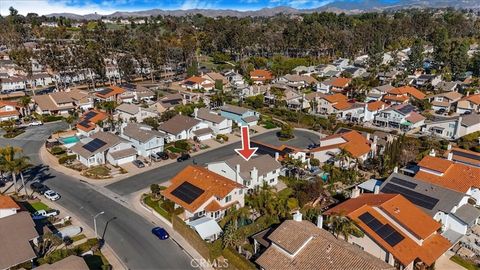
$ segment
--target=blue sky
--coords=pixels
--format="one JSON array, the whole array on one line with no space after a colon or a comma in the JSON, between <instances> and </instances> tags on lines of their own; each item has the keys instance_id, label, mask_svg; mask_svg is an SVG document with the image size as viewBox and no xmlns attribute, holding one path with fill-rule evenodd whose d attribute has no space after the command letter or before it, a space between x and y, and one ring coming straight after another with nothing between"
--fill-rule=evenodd
<instances>
[{"instance_id":1,"label":"blue sky","mask_svg":"<svg viewBox=\"0 0 480 270\"><path fill-rule=\"evenodd\" d=\"M0 0L0 14L4 15L8 13L8 8L11 6L15 7L21 14L25 14L29 12L34 12L41 15L59 12L68 12L80 14L86 14L96 12L100 14L108 14L117 11L130 11L150 9L154 8L165 9L181 9L204 8L247 10L257 10L265 7L286 6L297 8L314 8L319 7L334 1L356 2L369 1L372 0ZM380 2L390 2L398 0L376 0Z\"/></svg>"}]
</instances>

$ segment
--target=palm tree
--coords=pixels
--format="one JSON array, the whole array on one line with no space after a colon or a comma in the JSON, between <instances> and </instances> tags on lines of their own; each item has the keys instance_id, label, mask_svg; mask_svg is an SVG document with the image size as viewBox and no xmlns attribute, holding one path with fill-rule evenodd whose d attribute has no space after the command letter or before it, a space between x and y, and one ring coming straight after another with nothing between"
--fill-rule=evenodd
<instances>
[{"instance_id":1,"label":"palm tree","mask_svg":"<svg viewBox=\"0 0 480 270\"><path fill-rule=\"evenodd\" d=\"M356 235L363 236L363 232L357 227L356 222L351 219L348 217L343 213L335 213L328 217L327 223L331 226L331 227L333 234L338 238L341 234L345 240L348 241L349 236L352 235Z\"/></svg>"},{"instance_id":2,"label":"palm tree","mask_svg":"<svg viewBox=\"0 0 480 270\"><path fill-rule=\"evenodd\" d=\"M66 118L65 119L66 123L69 125L69 129L72 129L72 126L71 126L74 121L75 121L75 117L71 115L70 115Z\"/></svg>"},{"instance_id":3,"label":"palm tree","mask_svg":"<svg viewBox=\"0 0 480 270\"><path fill-rule=\"evenodd\" d=\"M25 108L24 115L25 117L25 115L29 115L30 113L30 108L29 106L31 101L31 97L29 96L25 96L21 98L20 98L19 102L22 106L23 107Z\"/></svg>"},{"instance_id":4,"label":"palm tree","mask_svg":"<svg viewBox=\"0 0 480 270\"><path fill-rule=\"evenodd\" d=\"M233 224L234 228L237 229L238 229L238 222L240 219L244 219L249 217L250 215L250 210L246 207L242 207L237 209L233 207L232 207L229 213L225 216L224 221L227 224Z\"/></svg>"},{"instance_id":5,"label":"palm tree","mask_svg":"<svg viewBox=\"0 0 480 270\"><path fill-rule=\"evenodd\" d=\"M339 153L338 153L336 157L340 162L340 166L343 170L345 164L352 156L350 152L344 148L341 148Z\"/></svg>"},{"instance_id":6,"label":"palm tree","mask_svg":"<svg viewBox=\"0 0 480 270\"><path fill-rule=\"evenodd\" d=\"M24 182L23 171L30 166L28 157L22 155L22 149L17 147L8 146L0 149L1 162L0 163L0 171L7 171L12 174L12 178L14 182L15 192L18 192L17 183L17 175L20 174L21 180L26 194L26 187Z\"/></svg>"},{"instance_id":7,"label":"palm tree","mask_svg":"<svg viewBox=\"0 0 480 270\"><path fill-rule=\"evenodd\" d=\"M232 247L234 249L240 246L243 240L241 236L233 224L229 224L226 228L222 238L222 243L224 248Z\"/></svg>"}]
</instances>

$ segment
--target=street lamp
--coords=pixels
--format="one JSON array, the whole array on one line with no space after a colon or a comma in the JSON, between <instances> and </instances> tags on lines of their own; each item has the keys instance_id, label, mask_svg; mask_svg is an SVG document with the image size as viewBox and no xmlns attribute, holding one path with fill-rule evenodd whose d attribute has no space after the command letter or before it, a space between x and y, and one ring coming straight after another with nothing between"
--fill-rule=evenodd
<instances>
[{"instance_id":1,"label":"street lamp","mask_svg":"<svg viewBox=\"0 0 480 270\"><path fill-rule=\"evenodd\" d=\"M98 238L97 230L96 219L99 215L101 215L105 213L103 210L102 212L100 212L93 217L94 225L94 229L96 238Z\"/></svg>"}]
</instances>

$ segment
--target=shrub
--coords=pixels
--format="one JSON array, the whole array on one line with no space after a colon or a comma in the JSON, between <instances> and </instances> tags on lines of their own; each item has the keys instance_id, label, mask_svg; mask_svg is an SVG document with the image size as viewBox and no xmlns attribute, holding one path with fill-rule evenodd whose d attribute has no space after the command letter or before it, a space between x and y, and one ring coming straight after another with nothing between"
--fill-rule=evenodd
<instances>
[{"instance_id":1,"label":"shrub","mask_svg":"<svg viewBox=\"0 0 480 270\"><path fill-rule=\"evenodd\" d=\"M56 146L51 149L51 153L54 155L59 155L65 153L65 150L63 148L59 146Z\"/></svg>"},{"instance_id":2,"label":"shrub","mask_svg":"<svg viewBox=\"0 0 480 270\"><path fill-rule=\"evenodd\" d=\"M224 140L222 141L226 142L230 139L229 138L227 135L223 134L217 134L216 139L219 140Z\"/></svg>"},{"instance_id":3,"label":"shrub","mask_svg":"<svg viewBox=\"0 0 480 270\"><path fill-rule=\"evenodd\" d=\"M67 162L68 161L72 161L76 159L76 155L68 155L66 156L60 157L59 160L58 160L60 164L63 164Z\"/></svg>"},{"instance_id":4,"label":"shrub","mask_svg":"<svg viewBox=\"0 0 480 270\"><path fill-rule=\"evenodd\" d=\"M239 254L234 250L230 248L225 248L222 253L224 258L225 257L228 261L228 263L233 265L234 266L238 269L256 269L255 265L244 257Z\"/></svg>"},{"instance_id":5,"label":"shrub","mask_svg":"<svg viewBox=\"0 0 480 270\"><path fill-rule=\"evenodd\" d=\"M188 142L185 140L178 140L180 141L175 141L174 145L176 149L177 148L187 151L190 150L190 146Z\"/></svg>"},{"instance_id":6,"label":"shrub","mask_svg":"<svg viewBox=\"0 0 480 270\"><path fill-rule=\"evenodd\" d=\"M64 119L63 116L53 115L46 115L42 117L43 122L49 122L58 121Z\"/></svg>"}]
</instances>

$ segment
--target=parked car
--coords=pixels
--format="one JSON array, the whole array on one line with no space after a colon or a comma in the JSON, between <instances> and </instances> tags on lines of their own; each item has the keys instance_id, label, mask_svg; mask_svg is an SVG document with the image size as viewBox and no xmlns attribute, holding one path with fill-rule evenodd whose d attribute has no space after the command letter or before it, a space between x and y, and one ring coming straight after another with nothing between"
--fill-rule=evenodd
<instances>
[{"instance_id":1,"label":"parked car","mask_svg":"<svg viewBox=\"0 0 480 270\"><path fill-rule=\"evenodd\" d=\"M169 235L167 231L163 228L159 227L156 227L152 229L152 233L156 236L161 240L165 240L169 238Z\"/></svg>"},{"instance_id":2,"label":"parked car","mask_svg":"<svg viewBox=\"0 0 480 270\"><path fill-rule=\"evenodd\" d=\"M158 154L154 153L153 152L150 156L151 159L156 162L159 161L161 161L162 160L160 156Z\"/></svg>"},{"instance_id":3,"label":"parked car","mask_svg":"<svg viewBox=\"0 0 480 270\"><path fill-rule=\"evenodd\" d=\"M44 124L40 121L33 121L29 123L28 126L39 126Z\"/></svg>"},{"instance_id":4,"label":"parked car","mask_svg":"<svg viewBox=\"0 0 480 270\"><path fill-rule=\"evenodd\" d=\"M50 190L47 186L39 182L34 182L30 184L30 187L33 191L43 195L46 191Z\"/></svg>"},{"instance_id":5,"label":"parked car","mask_svg":"<svg viewBox=\"0 0 480 270\"><path fill-rule=\"evenodd\" d=\"M56 201L60 199L60 195L54 191L53 190L50 190L46 191L43 195L48 199L52 201Z\"/></svg>"},{"instance_id":6,"label":"parked car","mask_svg":"<svg viewBox=\"0 0 480 270\"><path fill-rule=\"evenodd\" d=\"M59 215L60 211L55 209L50 209L48 210L41 210L37 211L32 215L35 217L50 217Z\"/></svg>"},{"instance_id":7,"label":"parked car","mask_svg":"<svg viewBox=\"0 0 480 270\"><path fill-rule=\"evenodd\" d=\"M169 158L168 154L165 152L157 152L159 153L155 153L163 160L168 160Z\"/></svg>"},{"instance_id":8,"label":"parked car","mask_svg":"<svg viewBox=\"0 0 480 270\"><path fill-rule=\"evenodd\" d=\"M135 160L132 162L136 167L140 168L144 168L145 166L145 164L140 160Z\"/></svg>"},{"instance_id":9,"label":"parked car","mask_svg":"<svg viewBox=\"0 0 480 270\"><path fill-rule=\"evenodd\" d=\"M446 113L446 110L444 109L440 109L435 112L438 114L442 114Z\"/></svg>"},{"instance_id":10,"label":"parked car","mask_svg":"<svg viewBox=\"0 0 480 270\"><path fill-rule=\"evenodd\" d=\"M183 154L179 157L177 158L177 162L182 162L187 160L190 159L190 155L189 154L185 154L185 153Z\"/></svg>"},{"instance_id":11,"label":"parked car","mask_svg":"<svg viewBox=\"0 0 480 270\"><path fill-rule=\"evenodd\" d=\"M465 115L469 115L473 112L470 111L466 111L462 114Z\"/></svg>"}]
</instances>

